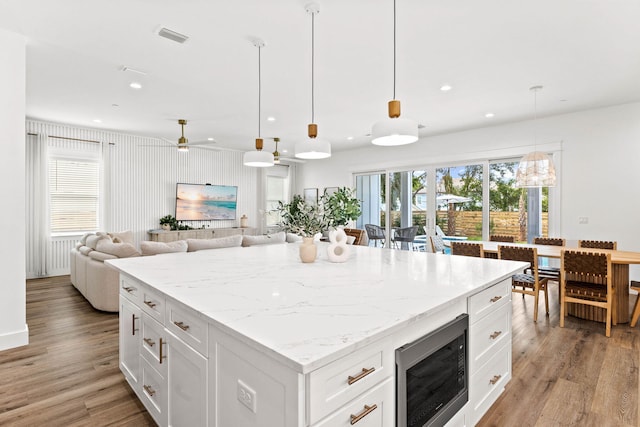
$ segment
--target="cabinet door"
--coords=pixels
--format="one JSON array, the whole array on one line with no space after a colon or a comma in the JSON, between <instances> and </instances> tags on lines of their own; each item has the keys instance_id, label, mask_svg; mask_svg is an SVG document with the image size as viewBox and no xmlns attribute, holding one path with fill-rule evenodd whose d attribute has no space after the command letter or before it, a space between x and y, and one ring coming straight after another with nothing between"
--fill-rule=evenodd
<instances>
[{"instance_id":1,"label":"cabinet door","mask_svg":"<svg viewBox=\"0 0 640 427\"><path fill-rule=\"evenodd\" d=\"M120 299L119 352L121 369L124 373L126 378L134 390L137 390L137 386L140 370L140 363L139 358L141 338L141 310L121 295Z\"/></svg>"},{"instance_id":2,"label":"cabinet door","mask_svg":"<svg viewBox=\"0 0 640 427\"><path fill-rule=\"evenodd\" d=\"M179 339L167 331L168 339L168 352L167 356L168 376L168 407L169 426L178 427L191 427L206 426L207 422L207 360L202 356Z\"/></svg>"}]
</instances>

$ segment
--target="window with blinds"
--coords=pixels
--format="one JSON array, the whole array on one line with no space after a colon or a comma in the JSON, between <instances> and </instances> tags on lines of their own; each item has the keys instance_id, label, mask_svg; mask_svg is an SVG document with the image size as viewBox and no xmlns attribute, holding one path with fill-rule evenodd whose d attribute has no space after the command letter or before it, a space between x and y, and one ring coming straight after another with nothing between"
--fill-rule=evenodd
<instances>
[{"instance_id":1,"label":"window with blinds","mask_svg":"<svg viewBox=\"0 0 640 427\"><path fill-rule=\"evenodd\" d=\"M98 227L99 193L99 164L95 161L72 160L51 158L49 162L50 209L51 233L62 232L95 231Z\"/></svg>"}]
</instances>

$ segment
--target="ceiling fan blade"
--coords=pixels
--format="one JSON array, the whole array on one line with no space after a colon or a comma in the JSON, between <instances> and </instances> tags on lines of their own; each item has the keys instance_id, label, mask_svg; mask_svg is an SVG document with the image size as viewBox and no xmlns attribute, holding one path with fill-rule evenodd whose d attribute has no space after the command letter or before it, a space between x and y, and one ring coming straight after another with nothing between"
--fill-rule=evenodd
<instances>
[{"instance_id":1,"label":"ceiling fan blade","mask_svg":"<svg viewBox=\"0 0 640 427\"><path fill-rule=\"evenodd\" d=\"M301 159L294 158L288 157L284 157L280 156L279 160L281 161L279 162L292 163L306 163L306 161Z\"/></svg>"}]
</instances>

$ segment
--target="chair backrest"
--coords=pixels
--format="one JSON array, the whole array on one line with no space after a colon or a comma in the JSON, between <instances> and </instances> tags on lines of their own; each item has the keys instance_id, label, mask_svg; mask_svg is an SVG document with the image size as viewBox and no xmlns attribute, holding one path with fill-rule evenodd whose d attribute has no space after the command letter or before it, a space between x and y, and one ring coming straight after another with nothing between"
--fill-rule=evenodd
<instances>
[{"instance_id":1,"label":"chair backrest","mask_svg":"<svg viewBox=\"0 0 640 427\"><path fill-rule=\"evenodd\" d=\"M411 242L415 239L416 233L417 235L418 226L410 226L412 227L399 228L394 230L394 240L407 242Z\"/></svg>"},{"instance_id":2,"label":"chair backrest","mask_svg":"<svg viewBox=\"0 0 640 427\"><path fill-rule=\"evenodd\" d=\"M457 241L451 241L451 251L452 255L459 255L477 257L484 258L484 253L482 244L478 243L463 242Z\"/></svg>"},{"instance_id":3,"label":"chair backrest","mask_svg":"<svg viewBox=\"0 0 640 427\"><path fill-rule=\"evenodd\" d=\"M436 234L437 236L446 237L446 235L443 231L440 226L436 224L435 229ZM425 231L427 231L426 229L426 225L425 227Z\"/></svg>"},{"instance_id":4,"label":"chair backrest","mask_svg":"<svg viewBox=\"0 0 640 427\"><path fill-rule=\"evenodd\" d=\"M490 235L490 241L504 242L511 243L515 243L515 238L514 236L500 235Z\"/></svg>"},{"instance_id":5,"label":"chair backrest","mask_svg":"<svg viewBox=\"0 0 640 427\"><path fill-rule=\"evenodd\" d=\"M532 271L535 277L536 283L538 280L538 262L537 249L535 248L515 246L506 246L498 245L498 259L521 261L530 263Z\"/></svg>"},{"instance_id":6,"label":"chair backrest","mask_svg":"<svg viewBox=\"0 0 640 427\"><path fill-rule=\"evenodd\" d=\"M590 283L606 285L611 271L611 255L608 253L604 253L584 251L564 250L561 253L561 267L564 280Z\"/></svg>"},{"instance_id":7,"label":"chair backrest","mask_svg":"<svg viewBox=\"0 0 640 427\"><path fill-rule=\"evenodd\" d=\"M536 244L540 245L561 246L565 246L567 241L563 238L541 237L535 237L533 243Z\"/></svg>"},{"instance_id":8,"label":"chair backrest","mask_svg":"<svg viewBox=\"0 0 640 427\"><path fill-rule=\"evenodd\" d=\"M365 230L359 229L344 228L345 233L347 236L351 236L355 237L355 239L353 243L353 245L361 245L364 238Z\"/></svg>"},{"instance_id":9,"label":"chair backrest","mask_svg":"<svg viewBox=\"0 0 640 427\"><path fill-rule=\"evenodd\" d=\"M607 241L585 240L579 240L578 245L579 248L585 248L604 249L617 250L617 241Z\"/></svg>"},{"instance_id":10,"label":"chair backrest","mask_svg":"<svg viewBox=\"0 0 640 427\"><path fill-rule=\"evenodd\" d=\"M385 239L385 235L384 230L383 228L377 225L371 224L365 224L365 228L369 239L374 240Z\"/></svg>"},{"instance_id":11,"label":"chair backrest","mask_svg":"<svg viewBox=\"0 0 640 427\"><path fill-rule=\"evenodd\" d=\"M433 254L434 253L439 253L437 252L444 253L445 251L445 247L444 242L441 236L435 235L431 235L430 238L431 246Z\"/></svg>"}]
</instances>

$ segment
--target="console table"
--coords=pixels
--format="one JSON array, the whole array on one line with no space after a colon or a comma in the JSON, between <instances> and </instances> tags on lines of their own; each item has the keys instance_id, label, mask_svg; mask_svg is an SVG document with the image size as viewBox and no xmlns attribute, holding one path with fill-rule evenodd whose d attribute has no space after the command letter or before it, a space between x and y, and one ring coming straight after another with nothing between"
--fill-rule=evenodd
<instances>
[{"instance_id":1,"label":"console table","mask_svg":"<svg viewBox=\"0 0 640 427\"><path fill-rule=\"evenodd\" d=\"M211 228L184 230L167 231L163 230L152 230L148 231L149 236L151 241L164 242L171 242L179 240L192 239L208 239L232 236L235 235L256 235L258 229L254 228L242 228L235 227L231 228Z\"/></svg>"}]
</instances>

